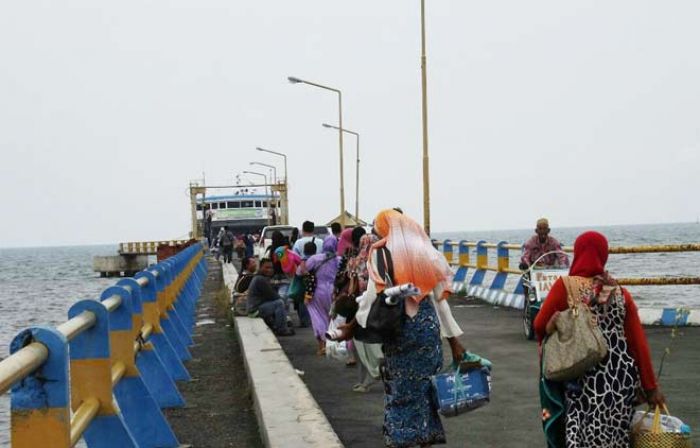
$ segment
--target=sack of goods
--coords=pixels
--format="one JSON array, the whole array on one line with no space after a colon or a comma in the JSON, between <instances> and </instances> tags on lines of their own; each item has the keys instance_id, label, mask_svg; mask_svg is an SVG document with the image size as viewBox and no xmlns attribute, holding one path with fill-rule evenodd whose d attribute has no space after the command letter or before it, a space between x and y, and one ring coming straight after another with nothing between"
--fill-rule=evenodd
<instances>
[{"instance_id":1,"label":"sack of goods","mask_svg":"<svg viewBox=\"0 0 700 448\"><path fill-rule=\"evenodd\" d=\"M339 316L329 322L328 330L325 334L326 340L326 348L325 352L327 358L335 359L342 362L346 362L350 359L350 355L347 344L347 341L336 341L332 339L342 336L338 326L346 322L346 318Z\"/></svg>"},{"instance_id":2,"label":"sack of goods","mask_svg":"<svg viewBox=\"0 0 700 448\"><path fill-rule=\"evenodd\" d=\"M651 410L635 412L632 422L632 448L691 448L692 446L690 427L677 418L670 415L665 405L664 410L665 414L661 413L661 408L657 406L653 414Z\"/></svg>"},{"instance_id":3,"label":"sack of goods","mask_svg":"<svg viewBox=\"0 0 700 448\"><path fill-rule=\"evenodd\" d=\"M479 366L464 370L458 368L454 371L435 375L432 379L432 383L438 403L439 413L446 417L452 417L482 407L490 401L491 384L490 367Z\"/></svg>"}]
</instances>

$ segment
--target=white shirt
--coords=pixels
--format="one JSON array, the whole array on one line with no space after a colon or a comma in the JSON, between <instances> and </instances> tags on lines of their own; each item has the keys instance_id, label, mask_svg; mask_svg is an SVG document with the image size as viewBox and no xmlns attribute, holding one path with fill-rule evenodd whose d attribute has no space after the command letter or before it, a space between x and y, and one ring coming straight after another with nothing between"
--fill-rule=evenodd
<instances>
[{"instance_id":1,"label":"white shirt","mask_svg":"<svg viewBox=\"0 0 700 448\"><path fill-rule=\"evenodd\" d=\"M303 249L305 244L313 240L317 247L316 254L322 253L323 247L323 238L316 236L306 236L298 239L294 244L292 250L299 255L303 257Z\"/></svg>"}]
</instances>

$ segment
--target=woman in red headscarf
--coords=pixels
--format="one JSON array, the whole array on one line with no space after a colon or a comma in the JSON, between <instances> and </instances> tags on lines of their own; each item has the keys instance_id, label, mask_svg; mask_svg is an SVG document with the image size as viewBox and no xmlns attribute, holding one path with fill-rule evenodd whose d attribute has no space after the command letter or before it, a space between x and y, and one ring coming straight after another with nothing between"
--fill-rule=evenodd
<instances>
[{"instance_id":1,"label":"woman in red headscarf","mask_svg":"<svg viewBox=\"0 0 700 448\"><path fill-rule=\"evenodd\" d=\"M605 269L608 256L608 242L602 234L593 231L583 233L576 239L574 247L574 259L568 275L579 291L574 291L589 308L595 317L608 345L608 355L595 367L576 380L568 382L562 387L547 380L540 381L546 391L543 401L543 423L549 447L586 448L628 448L630 444L629 435L635 400L640 383L650 405L662 404L665 400L658 387L651 362L647 340L638 315L638 310L629 292L618 285ZM563 280L559 279L553 286L534 322L535 331L540 342L556 330L556 321L560 313L568 309L567 292ZM562 400L552 400L552 390L560 391Z\"/></svg>"},{"instance_id":2,"label":"woman in red headscarf","mask_svg":"<svg viewBox=\"0 0 700 448\"><path fill-rule=\"evenodd\" d=\"M465 352L458 339L462 332L453 317L446 299L451 293L452 272L443 255L435 249L420 225L397 210L384 210L377 215L373 229L381 239L373 245L367 263L369 278L367 290L360 298L356 320L360 326L365 327L372 303L387 286L387 280L379 275L377 251L384 247L390 252L393 268L392 285L411 283L420 290L420 295L405 299L405 313L400 334L395 340L383 343L384 361L385 406L383 431L386 446L393 447L428 446L445 442L445 434L438 413L431 385L431 376L439 372L443 363L441 335L448 338L455 362L461 362Z\"/></svg>"}]
</instances>

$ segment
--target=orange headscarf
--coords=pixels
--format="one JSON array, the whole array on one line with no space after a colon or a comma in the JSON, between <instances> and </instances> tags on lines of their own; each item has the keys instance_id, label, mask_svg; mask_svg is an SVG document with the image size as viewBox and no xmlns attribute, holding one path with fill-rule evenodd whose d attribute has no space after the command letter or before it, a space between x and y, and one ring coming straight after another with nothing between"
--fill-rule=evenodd
<instances>
[{"instance_id":1,"label":"orange headscarf","mask_svg":"<svg viewBox=\"0 0 700 448\"><path fill-rule=\"evenodd\" d=\"M380 211L375 220L374 229L381 239L373 245L373 249L384 247L388 248L392 256L394 272L394 285L412 283L421 290L421 295L415 298L416 303L426 297L438 284L442 284L446 291L451 291L452 271L444 256L434 248L429 238L420 225L410 218L395 210L391 209ZM377 287L377 291L381 292L385 286L385 281L378 274L373 266L369 271ZM368 260L371 267L372 259L371 255Z\"/></svg>"}]
</instances>

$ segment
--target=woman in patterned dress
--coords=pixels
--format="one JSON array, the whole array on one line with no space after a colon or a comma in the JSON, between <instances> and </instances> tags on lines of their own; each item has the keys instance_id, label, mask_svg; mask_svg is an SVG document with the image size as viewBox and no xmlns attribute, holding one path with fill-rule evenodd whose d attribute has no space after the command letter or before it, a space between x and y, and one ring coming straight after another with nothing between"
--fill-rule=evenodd
<instances>
[{"instance_id":1,"label":"woman in patterned dress","mask_svg":"<svg viewBox=\"0 0 700 448\"><path fill-rule=\"evenodd\" d=\"M405 303L405 314L400 336L388 343L383 344L384 358L382 377L385 387L384 440L387 447L427 446L445 443L445 434L437 410L436 402L431 385L431 376L439 372L442 366L442 350L441 335L448 338L455 362L461 361L465 351L457 338L462 332L453 317L446 299L449 295L452 272L444 257L432 245L430 240L419 224L395 210L383 210L375 219L374 230L381 239L372 246L368 262L369 280L367 290L360 298L356 321L361 326L366 326L368 312L377 296L386 286L377 269L377 249L387 248L391 255L394 275L393 284L413 283L422 292L420 296L407 299Z\"/></svg>"},{"instance_id":2,"label":"woman in patterned dress","mask_svg":"<svg viewBox=\"0 0 700 448\"><path fill-rule=\"evenodd\" d=\"M637 307L628 291L619 287L617 283L605 270L608 254L608 244L606 238L598 232L585 232L577 238L574 247L574 258L569 275L576 289L571 293L578 296L588 306L595 317L608 345L608 354L598 365L576 380L560 383L552 382L542 378L540 382L543 407L542 415L548 448L628 448L630 444L630 428L637 392L641 384L647 402L651 405L663 404L664 399L656 381L645 334L639 319ZM534 322L535 331L541 344L546 336L556 331L556 320L560 313L568 309L567 292L563 280L559 279L553 286Z\"/></svg>"}]
</instances>

